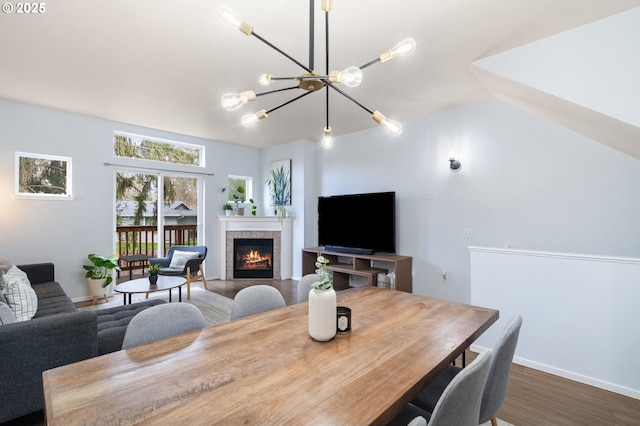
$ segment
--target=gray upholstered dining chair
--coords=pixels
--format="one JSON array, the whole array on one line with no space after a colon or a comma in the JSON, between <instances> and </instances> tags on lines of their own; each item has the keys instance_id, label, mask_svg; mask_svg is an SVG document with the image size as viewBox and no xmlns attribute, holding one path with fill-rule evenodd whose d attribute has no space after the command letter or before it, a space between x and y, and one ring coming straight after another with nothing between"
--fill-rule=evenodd
<instances>
[{"instance_id":1,"label":"gray upholstered dining chair","mask_svg":"<svg viewBox=\"0 0 640 426\"><path fill-rule=\"evenodd\" d=\"M190 286L192 281L202 280L204 288L207 289L207 284L203 269L203 263L207 254L207 246L183 246L177 245L170 247L167 251L166 256L161 258L149 258L149 265L157 264L160 265L159 275L178 276L185 276L187 281L187 299L190 300Z\"/></svg>"},{"instance_id":2,"label":"gray upholstered dining chair","mask_svg":"<svg viewBox=\"0 0 640 426\"><path fill-rule=\"evenodd\" d=\"M274 309L286 306L283 296L276 288L266 285L254 285L240 290L236 295L233 301L230 320L233 320Z\"/></svg>"},{"instance_id":3,"label":"gray upholstered dining chair","mask_svg":"<svg viewBox=\"0 0 640 426\"><path fill-rule=\"evenodd\" d=\"M122 349L126 349L185 333L190 331L202 329L206 327L206 322L204 317L198 308L192 304L179 302L177 303L168 303L153 306L135 315L131 320L126 329L122 346Z\"/></svg>"},{"instance_id":4,"label":"gray upholstered dining chair","mask_svg":"<svg viewBox=\"0 0 640 426\"><path fill-rule=\"evenodd\" d=\"M508 321L500 338L494 346L489 375L483 393L479 417L477 424L482 424L491 420L493 426L497 426L497 413L503 402L506 395L513 358L523 318L517 314ZM465 369L451 365L410 402L418 407L427 411L432 411L444 390L450 381Z\"/></svg>"},{"instance_id":5,"label":"gray upholstered dining chair","mask_svg":"<svg viewBox=\"0 0 640 426\"><path fill-rule=\"evenodd\" d=\"M486 351L479 354L476 359L451 380L445 388L435 406L431 412L421 409L410 402L388 425L416 426L420 425L437 426L477 426L483 392L489 371L492 355L490 351Z\"/></svg>"},{"instance_id":6,"label":"gray upholstered dining chair","mask_svg":"<svg viewBox=\"0 0 640 426\"><path fill-rule=\"evenodd\" d=\"M320 278L317 274L313 273L314 274L308 274L304 276L298 281L297 292L297 302L302 302L308 300L309 293L311 289L311 284L320 280Z\"/></svg>"}]
</instances>

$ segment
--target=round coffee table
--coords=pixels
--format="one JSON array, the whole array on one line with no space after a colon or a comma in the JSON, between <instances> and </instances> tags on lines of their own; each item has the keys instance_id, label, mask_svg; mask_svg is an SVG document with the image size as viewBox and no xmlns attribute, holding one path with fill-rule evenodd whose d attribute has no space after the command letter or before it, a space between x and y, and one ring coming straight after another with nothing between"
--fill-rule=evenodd
<instances>
[{"instance_id":1,"label":"round coffee table","mask_svg":"<svg viewBox=\"0 0 640 426\"><path fill-rule=\"evenodd\" d=\"M131 304L131 295L137 293L149 293L167 290L169 290L169 302L172 302L172 289L178 288L179 301L181 302L181 288L186 282L186 278L173 276L165 276L159 275L156 285L152 286L151 285L148 277L141 278L124 282L116 285L113 290L120 293L123 293L124 305Z\"/></svg>"}]
</instances>

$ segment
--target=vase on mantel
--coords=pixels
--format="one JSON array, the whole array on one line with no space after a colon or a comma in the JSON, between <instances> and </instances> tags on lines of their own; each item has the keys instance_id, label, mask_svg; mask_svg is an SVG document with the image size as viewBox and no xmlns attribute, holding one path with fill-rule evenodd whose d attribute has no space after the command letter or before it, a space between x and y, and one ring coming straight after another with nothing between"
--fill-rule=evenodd
<instances>
[{"instance_id":1,"label":"vase on mantel","mask_svg":"<svg viewBox=\"0 0 640 426\"><path fill-rule=\"evenodd\" d=\"M311 289L309 293L308 305L309 327L309 334L314 340L321 341L327 341L332 339L336 334L337 319L336 310L336 292L332 287L327 289Z\"/></svg>"}]
</instances>

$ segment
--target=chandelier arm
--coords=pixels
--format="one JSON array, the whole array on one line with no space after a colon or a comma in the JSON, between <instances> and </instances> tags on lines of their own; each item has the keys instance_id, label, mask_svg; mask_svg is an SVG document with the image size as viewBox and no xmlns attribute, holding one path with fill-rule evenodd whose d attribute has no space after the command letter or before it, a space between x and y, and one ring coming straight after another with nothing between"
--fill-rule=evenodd
<instances>
[{"instance_id":1,"label":"chandelier arm","mask_svg":"<svg viewBox=\"0 0 640 426\"><path fill-rule=\"evenodd\" d=\"M251 35L255 37L276 51L295 63L302 68L308 72L312 72L312 69L310 69L306 66L295 59L288 54L271 43L259 35L255 32L252 32Z\"/></svg>"},{"instance_id":2,"label":"chandelier arm","mask_svg":"<svg viewBox=\"0 0 640 426\"><path fill-rule=\"evenodd\" d=\"M283 88L265 92L257 93L255 95L256 97L264 95L266 95L278 92L294 89L298 89L300 87L296 86L292 86L292 87Z\"/></svg>"},{"instance_id":3,"label":"chandelier arm","mask_svg":"<svg viewBox=\"0 0 640 426\"><path fill-rule=\"evenodd\" d=\"M379 62L380 62L379 58L377 58L359 67L362 70L366 68Z\"/></svg>"},{"instance_id":4,"label":"chandelier arm","mask_svg":"<svg viewBox=\"0 0 640 426\"><path fill-rule=\"evenodd\" d=\"M333 89L366 111L373 115L375 112L365 106L349 95L337 87L333 84L327 81L325 81L325 85L332 88Z\"/></svg>"},{"instance_id":5,"label":"chandelier arm","mask_svg":"<svg viewBox=\"0 0 640 426\"><path fill-rule=\"evenodd\" d=\"M307 91L301 95L294 98L269 110L265 112L268 114L291 103L297 100L314 92L310 91Z\"/></svg>"}]
</instances>

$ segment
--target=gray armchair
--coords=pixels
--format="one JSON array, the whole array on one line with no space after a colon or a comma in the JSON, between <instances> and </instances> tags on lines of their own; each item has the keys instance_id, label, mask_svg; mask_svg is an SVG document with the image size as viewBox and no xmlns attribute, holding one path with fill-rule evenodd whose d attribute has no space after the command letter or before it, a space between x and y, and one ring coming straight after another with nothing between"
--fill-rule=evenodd
<instances>
[{"instance_id":1,"label":"gray armchair","mask_svg":"<svg viewBox=\"0 0 640 426\"><path fill-rule=\"evenodd\" d=\"M196 306L188 303L168 303L149 308L133 317L126 331L123 342L122 348L126 349L196 330L202 329L206 327L206 322L203 315Z\"/></svg>"},{"instance_id":2,"label":"gray armchair","mask_svg":"<svg viewBox=\"0 0 640 426\"><path fill-rule=\"evenodd\" d=\"M321 277L314 273L312 274L308 274L304 276L299 280L297 290L297 302L309 301L308 300L309 293L311 289L311 285L315 282L320 281Z\"/></svg>"},{"instance_id":3,"label":"gray armchair","mask_svg":"<svg viewBox=\"0 0 640 426\"><path fill-rule=\"evenodd\" d=\"M482 395L478 424L482 424L490 420L493 426L497 425L497 413L505 398L507 391L512 363L518 339L520 329L523 321L521 315L516 315L508 321L500 338L496 343L492 351L492 357L488 377ZM445 389L451 381L465 370L455 366L450 365L412 401L414 405L429 412L433 410Z\"/></svg>"},{"instance_id":4,"label":"gray armchair","mask_svg":"<svg viewBox=\"0 0 640 426\"><path fill-rule=\"evenodd\" d=\"M490 363L492 356L492 352L486 351L479 354L474 361L465 368L448 383L431 412L421 409L410 402L387 426L405 425L452 426L468 426L477 425L479 416L483 391L489 372Z\"/></svg>"},{"instance_id":5,"label":"gray armchair","mask_svg":"<svg viewBox=\"0 0 640 426\"><path fill-rule=\"evenodd\" d=\"M173 246L168 249L166 256L162 258L149 258L149 265L157 264L160 265L160 275L177 276L185 276L187 280L187 299L190 299L190 285L192 281L202 280L204 288L207 289L207 284L203 269L203 263L206 257L207 251L207 246ZM175 261L173 266L175 253L179 251L178 255L185 252L192 253L197 253L197 257L186 260L186 262L177 262L177 268Z\"/></svg>"},{"instance_id":6,"label":"gray armchair","mask_svg":"<svg viewBox=\"0 0 640 426\"><path fill-rule=\"evenodd\" d=\"M244 288L237 293L234 299L230 319L233 320L283 307L286 305L283 297L277 289L268 285L256 285Z\"/></svg>"}]
</instances>

